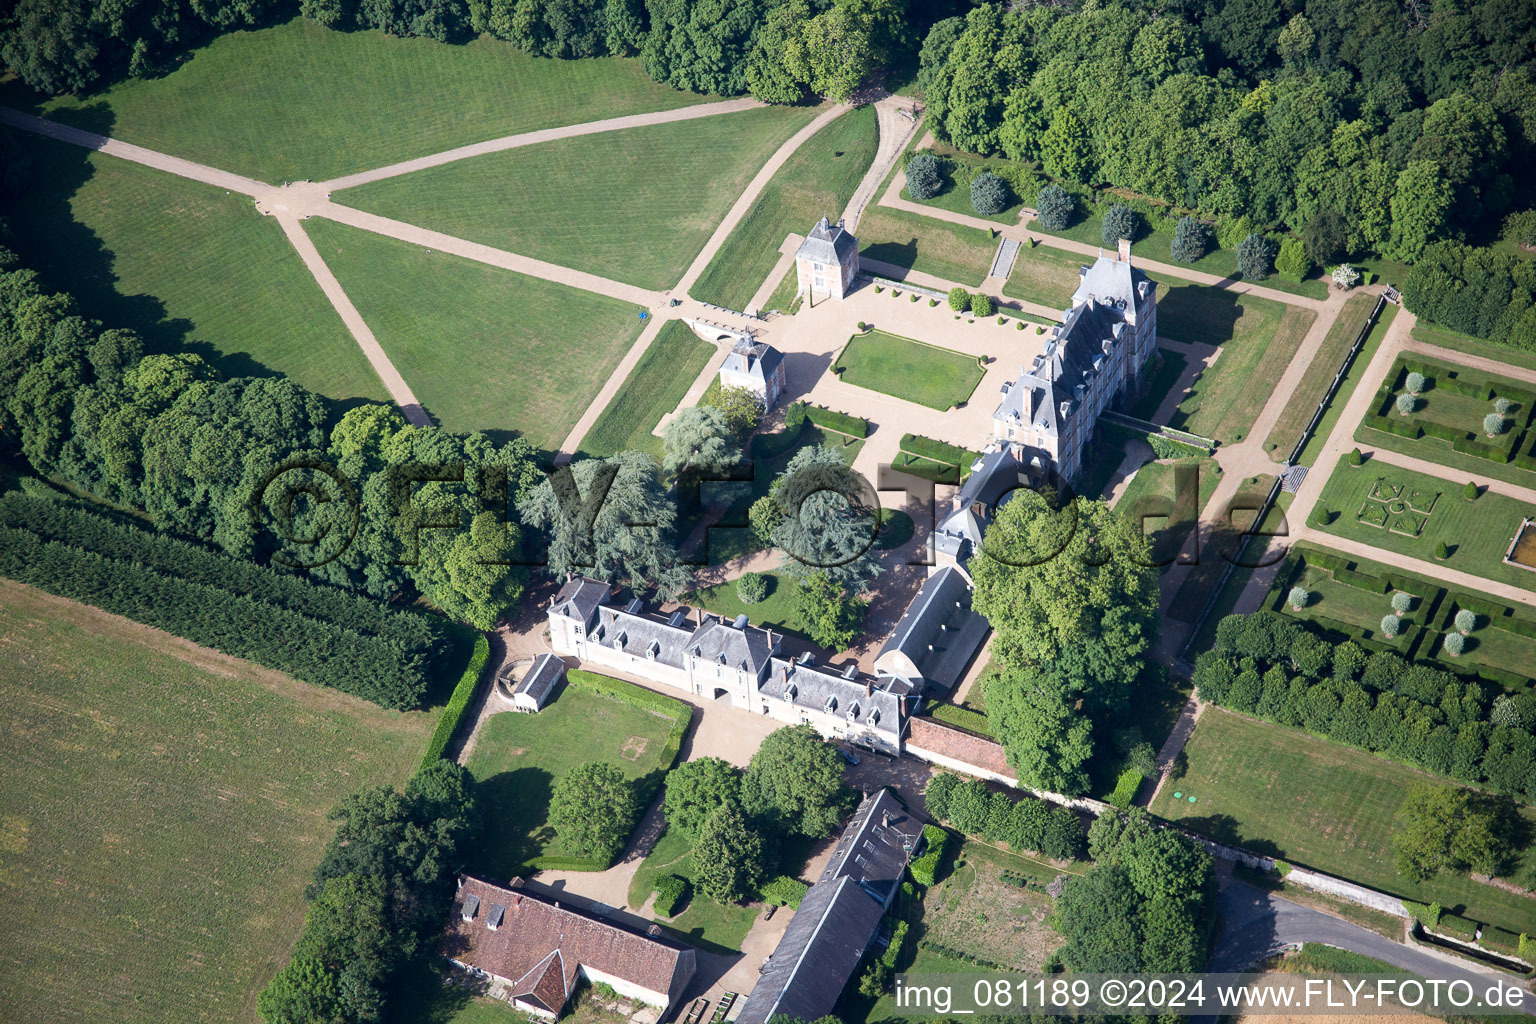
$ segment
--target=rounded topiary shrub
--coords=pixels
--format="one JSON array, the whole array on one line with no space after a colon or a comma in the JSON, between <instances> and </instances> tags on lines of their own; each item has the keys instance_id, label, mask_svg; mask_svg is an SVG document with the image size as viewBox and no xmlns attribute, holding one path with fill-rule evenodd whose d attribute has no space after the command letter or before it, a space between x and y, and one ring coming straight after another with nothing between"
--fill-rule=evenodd
<instances>
[{"instance_id":1,"label":"rounded topiary shrub","mask_svg":"<svg viewBox=\"0 0 1536 1024\"><path fill-rule=\"evenodd\" d=\"M1442 560L1448 559L1450 554L1449 549L1444 541L1438 541L1433 552L1435 559Z\"/></svg>"},{"instance_id":2,"label":"rounded topiary shrub","mask_svg":"<svg viewBox=\"0 0 1536 1024\"><path fill-rule=\"evenodd\" d=\"M992 215L1000 213L1007 207L1010 198L1008 187L1002 178L990 172L982 172L971 182L970 192L972 205L976 212L985 215Z\"/></svg>"},{"instance_id":3,"label":"rounded topiary shrub","mask_svg":"<svg viewBox=\"0 0 1536 1024\"><path fill-rule=\"evenodd\" d=\"M1411 394L1400 394L1395 401L1395 408L1400 415L1408 415L1415 411L1417 407L1417 399Z\"/></svg>"},{"instance_id":4,"label":"rounded topiary shrub","mask_svg":"<svg viewBox=\"0 0 1536 1024\"><path fill-rule=\"evenodd\" d=\"M1444 638L1443 645L1446 652L1451 656L1457 656L1461 654L1465 647L1465 638L1459 633L1449 633Z\"/></svg>"},{"instance_id":5,"label":"rounded topiary shrub","mask_svg":"<svg viewBox=\"0 0 1536 1024\"><path fill-rule=\"evenodd\" d=\"M1426 377L1421 373L1415 372L1411 372L1407 374L1405 381L1405 387L1408 392L1414 395L1420 394L1424 391L1427 384Z\"/></svg>"},{"instance_id":6,"label":"rounded topiary shrub","mask_svg":"<svg viewBox=\"0 0 1536 1024\"><path fill-rule=\"evenodd\" d=\"M1040 190L1036 202L1039 225L1046 230L1055 231L1063 230L1069 225L1076 210L1076 199L1064 189L1056 185L1048 185Z\"/></svg>"},{"instance_id":7,"label":"rounded topiary shrub","mask_svg":"<svg viewBox=\"0 0 1536 1024\"><path fill-rule=\"evenodd\" d=\"M1288 596L1288 601L1292 608L1299 611L1305 608L1310 599L1310 595L1308 591L1298 585L1290 589Z\"/></svg>"},{"instance_id":8,"label":"rounded topiary shrub","mask_svg":"<svg viewBox=\"0 0 1536 1024\"><path fill-rule=\"evenodd\" d=\"M970 293L965 288L957 286L948 292L948 304L951 309L957 312L963 312L970 309L972 300Z\"/></svg>"},{"instance_id":9,"label":"rounded topiary shrub","mask_svg":"<svg viewBox=\"0 0 1536 1024\"><path fill-rule=\"evenodd\" d=\"M1209 228L1195 217L1186 215L1178 222L1171 245L1171 256L1178 262L1191 263L1200 259L1208 252L1210 245Z\"/></svg>"},{"instance_id":10,"label":"rounded topiary shrub","mask_svg":"<svg viewBox=\"0 0 1536 1024\"><path fill-rule=\"evenodd\" d=\"M857 324L857 328L860 333L864 332L868 330L867 324L863 321L859 321Z\"/></svg>"},{"instance_id":11,"label":"rounded topiary shrub","mask_svg":"<svg viewBox=\"0 0 1536 1024\"><path fill-rule=\"evenodd\" d=\"M907 189L910 196L916 200L927 200L938 194L942 187L943 182L940 164L935 156L925 153L918 153L910 158L906 166Z\"/></svg>"},{"instance_id":12,"label":"rounded topiary shrub","mask_svg":"<svg viewBox=\"0 0 1536 1024\"><path fill-rule=\"evenodd\" d=\"M970 298L970 310L978 317L988 317L994 314L996 308L994 300L987 294L977 293Z\"/></svg>"},{"instance_id":13,"label":"rounded topiary shrub","mask_svg":"<svg viewBox=\"0 0 1536 1024\"><path fill-rule=\"evenodd\" d=\"M1389 638L1394 638L1398 635L1401 628L1401 623L1399 619L1396 615L1389 614L1383 617L1380 623L1380 632L1385 636Z\"/></svg>"},{"instance_id":14,"label":"rounded topiary shrub","mask_svg":"<svg viewBox=\"0 0 1536 1024\"><path fill-rule=\"evenodd\" d=\"M1133 240L1137 237L1140 217L1127 206L1116 204L1108 209L1103 216L1101 236L1104 245L1108 247L1116 247L1121 239Z\"/></svg>"},{"instance_id":15,"label":"rounded topiary shrub","mask_svg":"<svg viewBox=\"0 0 1536 1024\"><path fill-rule=\"evenodd\" d=\"M1509 415L1514 411L1516 404L1513 400L1501 397L1496 399L1494 404L1496 412L1501 415Z\"/></svg>"},{"instance_id":16,"label":"rounded topiary shrub","mask_svg":"<svg viewBox=\"0 0 1536 1024\"><path fill-rule=\"evenodd\" d=\"M761 602L767 596L767 580L761 573L748 573L738 579L736 587L738 597L745 604L751 605Z\"/></svg>"},{"instance_id":17,"label":"rounded topiary shrub","mask_svg":"<svg viewBox=\"0 0 1536 1024\"><path fill-rule=\"evenodd\" d=\"M1412 608L1413 602L1413 597L1408 593L1401 591L1397 591L1392 595L1391 604L1394 613L1399 616L1406 614Z\"/></svg>"},{"instance_id":18,"label":"rounded topiary shrub","mask_svg":"<svg viewBox=\"0 0 1536 1024\"><path fill-rule=\"evenodd\" d=\"M1490 412L1484 417L1483 424L1484 431L1490 438L1504 433L1508 426L1508 420L1496 412Z\"/></svg>"},{"instance_id":19,"label":"rounded topiary shrub","mask_svg":"<svg viewBox=\"0 0 1536 1024\"><path fill-rule=\"evenodd\" d=\"M1025 328L1025 324L1022 320L1016 323L1016 329L1022 332Z\"/></svg>"},{"instance_id":20,"label":"rounded topiary shrub","mask_svg":"<svg viewBox=\"0 0 1536 1024\"><path fill-rule=\"evenodd\" d=\"M1356 447L1351 452L1348 458L1348 464L1354 467L1358 467L1363 464L1364 458L1360 449Z\"/></svg>"},{"instance_id":21,"label":"rounded topiary shrub","mask_svg":"<svg viewBox=\"0 0 1536 1024\"><path fill-rule=\"evenodd\" d=\"M1480 491L1478 486L1474 481L1469 481L1465 486L1463 490L1464 497L1468 500L1475 500L1479 495Z\"/></svg>"},{"instance_id":22,"label":"rounded topiary shrub","mask_svg":"<svg viewBox=\"0 0 1536 1024\"><path fill-rule=\"evenodd\" d=\"M1476 628L1477 620L1476 613L1469 609L1458 609L1454 617L1455 628L1462 634L1468 634Z\"/></svg>"}]
</instances>

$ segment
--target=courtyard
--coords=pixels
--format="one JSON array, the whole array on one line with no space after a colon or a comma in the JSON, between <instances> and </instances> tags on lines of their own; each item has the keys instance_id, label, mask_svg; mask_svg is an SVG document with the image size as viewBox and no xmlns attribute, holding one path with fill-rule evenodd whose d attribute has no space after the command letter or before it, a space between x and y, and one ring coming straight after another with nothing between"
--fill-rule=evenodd
<instances>
[{"instance_id":1,"label":"courtyard","mask_svg":"<svg viewBox=\"0 0 1536 1024\"><path fill-rule=\"evenodd\" d=\"M946 411L967 402L984 375L980 359L879 330L871 330L851 337L831 369L847 383L877 391L940 411Z\"/></svg>"}]
</instances>

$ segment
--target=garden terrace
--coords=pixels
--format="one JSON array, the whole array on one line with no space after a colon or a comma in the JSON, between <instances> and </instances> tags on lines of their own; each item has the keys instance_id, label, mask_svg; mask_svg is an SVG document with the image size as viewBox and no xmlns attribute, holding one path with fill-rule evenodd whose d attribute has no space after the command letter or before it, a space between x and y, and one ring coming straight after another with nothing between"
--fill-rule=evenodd
<instances>
[{"instance_id":1,"label":"garden terrace","mask_svg":"<svg viewBox=\"0 0 1536 1024\"><path fill-rule=\"evenodd\" d=\"M985 374L980 361L975 357L878 330L869 330L850 339L831 367L844 382L939 410L947 410L966 403Z\"/></svg>"},{"instance_id":2,"label":"garden terrace","mask_svg":"<svg viewBox=\"0 0 1536 1024\"><path fill-rule=\"evenodd\" d=\"M0 1019L17 1022L54 1020L255 1021L257 994L289 956L304 922L304 887L333 829L325 815L348 795L369 785L402 785L418 763L435 719L429 712L393 712L200 647L122 618L9 581L0 581L0 701L6 721L0 788L0 864L7 880L5 956L0 964Z\"/></svg>"},{"instance_id":3,"label":"garden terrace","mask_svg":"<svg viewBox=\"0 0 1536 1024\"><path fill-rule=\"evenodd\" d=\"M672 766L692 716L689 705L633 684L574 669L553 701L537 714L496 713L482 723L466 766L476 781L476 796L484 812L485 827L475 849L470 850L468 870L492 877L506 878L540 868L601 871L607 867L564 847L546 820L554 787L567 772L587 762L604 761L616 766L639 787L641 811L658 789L663 775Z\"/></svg>"},{"instance_id":4,"label":"garden terrace","mask_svg":"<svg viewBox=\"0 0 1536 1024\"><path fill-rule=\"evenodd\" d=\"M934 156L940 164L942 184L939 192L926 200L916 200L904 186L900 193L900 199L1009 226L1016 224L1026 204L1010 179L1018 177L1019 165L1006 160L990 159L962 151L946 144L935 141L931 147L916 151ZM996 214L983 214L976 210L971 201L970 185L974 178L985 172L994 173L1008 183L1008 204ZM1027 187L1033 190L1035 184L1031 183Z\"/></svg>"},{"instance_id":5,"label":"garden terrace","mask_svg":"<svg viewBox=\"0 0 1536 1024\"><path fill-rule=\"evenodd\" d=\"M1150 462L1138 469L1128 482L1114 506L1116 510L1135 519L1149 538L1152 559L1159 564L1172 564L1199 518L1220 480L1221 468L1214 459L1201 457L1173 459Z\"/></svg>"},{"instance_id":6,"label":"garden terrace","mask_svg":"<svg viewBox=\"0 0 1536 1024\"><path fill-rule=\"evenodd\" d=\"M556 450L644 327L631 304L373 234L331 221L311 219L303 227L401 374L440 425L455 431L520 432L543 449Z\"/></svg>"},{"instance_id":7,"label":"garden terrace","mask_svg":"<svg viewBox=\"0 0 1536 1024\"><path fill-rule=\"evenodd\" d=\"M1073 294L1077 289L1086 257L1045 246L1024 244L1018 250L1012 271L1004 285L1003 292L1005 296L1058 309L1064 309L1070 306Z\"/></svg>"},{"instance_id":8,"label":"garden terrace","mask_svg":"<svg viewBox=\"0 0 1536 1024\"><path fill-rule=\"evenodd\" d=\"M1167 615L1182 622L1192 623L1204 608L1211 593L1220 582L1231 559L1236 557L1244 531L1253 529L1258 510L1274 484L1275 478L1267 474L1243 480L1227 507L1232 510L1229 516L1226 508L1214 510L1209 518L1215 520L1215 524L1201 551L1199 560L1186 575L1168 608ZM1284 512L1277 505L1263 525L1265 531L1274 531ZM1252 544L1258 544L1262 538L1256 534ZM1236 568L1234 576L1244 570Z\"/></svg>"},{"instance_id":9,"label":"garden terrace","mask_svg":"<svg viewBox=\"0 0 1536 1024\"><path fill-rule=\"evenodd\" d=\"M1313 311L1249 295L1242 295L1207 286L1183 283L1163 286L1158 302L1158 333L1180 341L1218 346L1222 349L1215 362L1200 372L1169 422L1171 426L1228 443L1243 441L1261 405L1251 400L1256 387L1267 387L1281 378L1317 315Z\"/></svg>"},{"instance_id":10,"label":"garden terrace","mask_svg":"<svg viewBox=\"0 0 1536 1024\"><path fill-rule=\"evenodd\" d=\"M1216 840L1332 874L1396 895L1426 903L1437 901L1452 912L1519 931L1536 930L1536 900L1475 881L1464 875L1444 872L1420 884L1397 873L1391 839L1396 814L1411 787L1435 777L1352 748L1211 706L1203 713L1183 751L1188 765L1185 775L1165 781L1151 807L1153 813ZM1536 820L1536 814L1525 808L1527 820Z\"/></svg>"},{"instance_id":11,"label":"garden terrace","mask_svg":"<svg viewBox=\"0 0 1536 1024\"><path fill-rule=\"evenodd\" d=\"M483 155L365 184L334 194L338 203L494 247L647 288L662 289L675 285L751 180L776 150L818 113L810 107L765 107L689 120L569 138Z\"/></svg>"},{"instance_id":12,"label":"garden terrace","mask_svg":"<svg viewBox=\"0 0 1536 1024\"><path fill-rule=\"evenodd\" d=\"M1409 354L1394 362L1377 394L1377 402L1362 420L1354 438L1363 443L1436 462L1457 470L1489 476L1524 486L1536 486L1536 431L1529 429L1536 418L1536 390L1515 380ZM1496 412L1495 402L1501 398L1515 404L1504 418L1506 429L1490 438L1484 428L1484 417ZM1406 386L1411 373L1423 374L1426 385L1418 396L1410 396ZM1397 404L1407 394L1417 407L1406 415L1398 411Z\"/></svg>"},{"instance_id":13,"label":"garden terrace","mask_svg":"<svg viewBox=\"0 0 1536 1024\"><path fill-rule=\"evenodd\" d=\"M666 875L676 875L689 881L683 905L671 918L657 917L658 922L669 931L690 944L708 951L727 953L738 951L760 912L753 906L721 904L696 891L692 884L694 869L692 857L693 840L679 829L668 829L657 841L635 872L629 887L627 898L629 908L638 909L645 905L658 881Z\"/></svg>"},{"instance_id":14,"label":"garden terrace","mask_svg":"<svg viewBox=\"0 0 1536 1024\"><path fill-rule=\"evenodd\" d=\"M1504 562L1504 554L1531 507L1521 501L1491 492L1482 492L1474 501L1463 497L1463 487L1447 480L1399 467L1370 463L1352 468L1342 459L1325 485L1310 524L1317 529L1388 551L1428 561L1435 560L1436 545L1444 543L1448 552L1445 565L1487 579L1536 590L1536 573Z\"/></svg>"},{"instance_id":15,"label":"garden terrace","mask_svg":"<svg viewBox=\"0 0 1536 1024\"><path fill-rule=\"evenodd\" d=\"M89 96L41 98L12 82L3 101L68 124L266 181L322 180L507 135L599 119L683 107L709 100L652 82L637 59L552 60L525 54L510 43L485 37L454 46L422 38L400 38L377 31L335 31L297 17L282 26L221 34L164 75L129 78Z\"/></svg>"},{"instance_id":16,"label":"garden terrace","mask_svg":"<svg viewBox=\"0 0 1536 1024\"><path fill-rule=\"evenodd\" d=\"M970 287L980 284L987 276L998 244L990 231L953 224L871 202L861 216L858 233L862 259L875 260Z\"/></svg>"},{"instance_id":17,"label":"garden terrace","mask_svg":"<svg viewBox=\"0 0 1536 1024\"><path fill-rule=\"evenodd\" d=\"M1387 303L1383 309L1361 348L1352 361L1333 398L1319 420L1316 428L1297 458L1297 464L1309 467L1314 465L1350 399L1361 382L1374 356L1384 339L1400 308L1397 304ZM1314 357L1303 377L1302 389L1308 389L1315 373L1320 377L1325 370L1330 377L1337 369L1337 363L1327 367L1321 357ZM1271 442L1277 445L1272 457L1288 457L1301 428L1288 440L1272 430ZM1326 392L1326 382L1317 393ZM1282 418L1287 418L1288 410L1282 412Z\"/></svg>"},{"instance_id":18,"label":"garden terrace","mask_svg":"<svg viewBox=\"0 0 1536 1024\"><path fill-rule=\"evenodd\" d=\"M1272 610L1315 626L1331 643L1351 639L1370 649L1391 650L1411 660L1427 660L1438 668L1474 675L1493 685L1515 692L1534 686L1530 674L1536 663L1536 612L1500 602L1485 595L1447 589L1432 580L1374 562L1342 556L1304 543L1294 546L1276 577L1266 603ZM1456 611L1468 608L1478 616L1478 625L1466 639L1463 653L1454 657L1444 652L1442 637L1454 628ZM1398 590L1414 596L1414 605L1403 618L1404 631L1395 639L1379 635L1382 618L1391 611L1391 595ZM1311 595L1304 609L1291 607L1288 594L1298 585Z\"/></svg>"}]
</instances>

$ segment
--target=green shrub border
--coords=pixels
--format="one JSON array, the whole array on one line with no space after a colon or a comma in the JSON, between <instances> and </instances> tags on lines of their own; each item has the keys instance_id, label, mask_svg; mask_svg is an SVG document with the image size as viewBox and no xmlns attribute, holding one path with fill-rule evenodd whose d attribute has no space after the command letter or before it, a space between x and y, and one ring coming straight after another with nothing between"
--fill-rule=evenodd
<instances>
[{"instance_id":1,"label":"green shrub border","mask_svg":"<svg viewBox=\"0 0 1536 1024\"><path fill-rule=\"evenodd\" d=\"M437 722L421 763L421 768L426 768L443 756L477 690L489 656L488 638L483 634L477 634L470 660L454 689Z\"/></svg>"}]
</instances>

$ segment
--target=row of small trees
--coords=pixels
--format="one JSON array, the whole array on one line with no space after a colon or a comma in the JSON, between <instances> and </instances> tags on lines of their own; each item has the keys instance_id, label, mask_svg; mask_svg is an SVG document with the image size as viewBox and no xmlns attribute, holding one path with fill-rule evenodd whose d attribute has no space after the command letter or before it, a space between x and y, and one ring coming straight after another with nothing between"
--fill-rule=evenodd
<instances>
[{"instance_id":1,"label":"row of small trees","mask_svg":"<svg viewBox=\"0 0 1536 1024\"><path fill-rule=\"evenodd\" d=\"M1006 843L1016 850L1036 851L1054 860L1070 860L1082 857L1085 835L1079 814L1067 806L1053 807L1043 801L1026 796L1016 801L1005 792L991 790L982 781L975 779L963 781L955 774L944 772L934 776L925 792L925 805L930 816L965 834L980 836L992 843Z\"/></svg>"}]
</instances>

